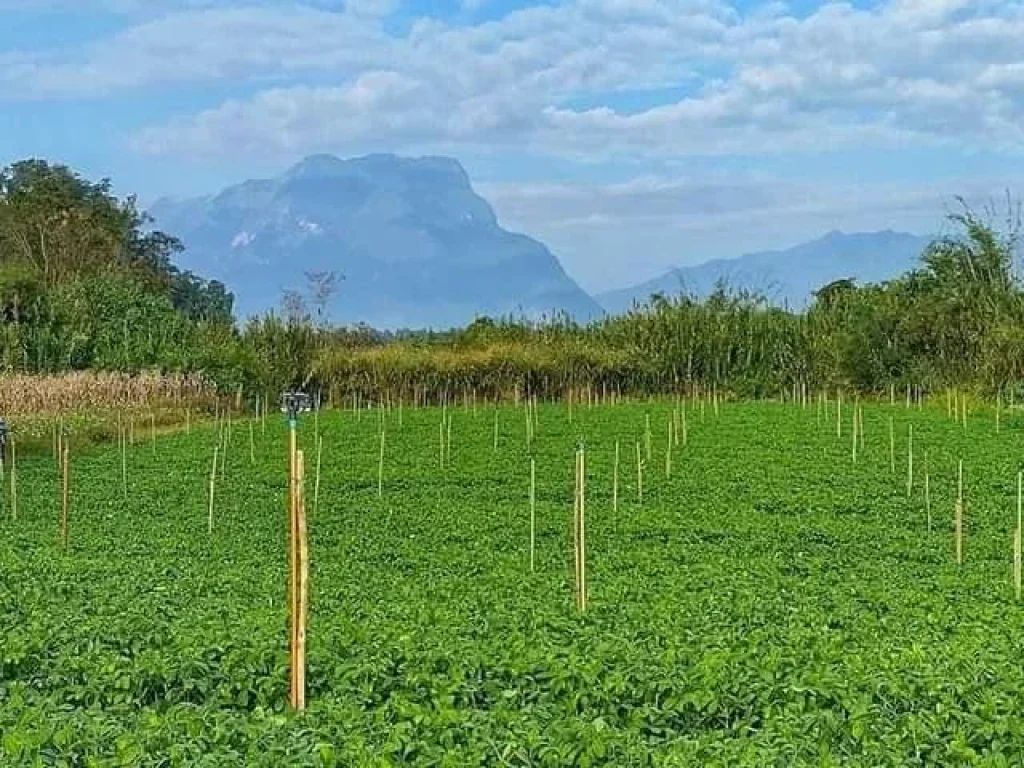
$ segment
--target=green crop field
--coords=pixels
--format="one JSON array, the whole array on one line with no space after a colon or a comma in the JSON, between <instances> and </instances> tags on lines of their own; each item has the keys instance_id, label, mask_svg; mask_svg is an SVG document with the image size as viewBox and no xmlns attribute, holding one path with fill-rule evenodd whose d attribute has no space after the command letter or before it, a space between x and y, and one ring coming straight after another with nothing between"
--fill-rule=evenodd
<instances>
[{"instance_id":1,"label":"green crop field","mask_svg":"<svg viewBox=\"0 0 1024 768\"><path fill-rule=\"evenodd\" d=\"M234 423L223 475L216 480L213 532L208 531L208 486L217 429L208 426L150 441L141 431L127 453L128 494L125 499L118 446L72 449L69 549L60 547L58 473L52 455L18 456L16 520L5 495L0 542L0 765L7 766L503 766L903 766L1024 764L1024 604L1015 600L1012 575L1017 473L1024 450L1024 417L1004 413L998 434L992 410L970 413L966 430L938 403L922 410L879 404L865 406L863 442L853 463L852 408L844 407L840 437L835 412L769 402L686 408L687 442L673 448L669 478L665 454L674 402L597 407L541 405L534 443L537 481L535 570L530 569L529 451L524 409L501 408L495 451L493 409L452 409L450 458L440 467L441 410L387 411L382 483L379 494L380 418L375 411L324 413L319 502L314 510L315 445L313 417L301 418L311 559L306 712L288 711L287 427L279 417L255 426L251 463L248 421ZM572 506L576 441L586 447L587 610L577 611L573 597ZM958 460L964 464L963 564L955 561L953 520ZM621 450L618 511L612 504L615 441ZM645 462L643 504L637 501L636 444ZM914 481L908 493L908 427L913 424ZM932 519L930 532L923 487L927 468ZM890 462L890 417L894 423L895 472ZM651 458L644 433L650 415Z\"/></svg>"}]
</instances>

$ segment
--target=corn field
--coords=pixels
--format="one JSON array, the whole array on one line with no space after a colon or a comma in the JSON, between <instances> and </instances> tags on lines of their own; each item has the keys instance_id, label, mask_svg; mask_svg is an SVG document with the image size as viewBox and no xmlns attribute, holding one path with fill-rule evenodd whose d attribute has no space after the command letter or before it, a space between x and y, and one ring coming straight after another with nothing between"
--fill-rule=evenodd
<instances>
[{"instance_id":1,"label":"corn field","mask_svg":"<svg viewBox=\"0 0 1024 768\"><path fill-rule=\"evenodd\" d=\"M178 374L144 373L133 375L123 373L78 371L56 375L0 374L0 415L7 417L50 416L93 411L200 407L212 404L217 396L214 389L199 376Z\"/></svg>"}]
</instances>

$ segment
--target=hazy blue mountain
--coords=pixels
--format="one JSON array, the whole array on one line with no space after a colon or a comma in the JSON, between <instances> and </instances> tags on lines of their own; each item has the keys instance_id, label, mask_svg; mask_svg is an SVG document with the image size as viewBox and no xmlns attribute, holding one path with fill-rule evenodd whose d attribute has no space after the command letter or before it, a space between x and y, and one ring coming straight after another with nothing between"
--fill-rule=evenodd
<instances>
[{"instance_id":1,"label":"hazy blue mountain","mask_svg":"<svg viewBox=\"0 0 1024 768\"><path fill-rule=\"evenodd\" d=\"M236 311L241 317L279 307L284 289L307 291L305 272L331 270L345 276L328 309L334 322L366 322L380 328L445 327L467 323L480 315L524 315L532 318L562 310L581 320L602 314L600 307L568 276L548 249L536 240L501 229L489 204L474 191L460 163L445 157L402 158L387 154L343 160L327 154L305 158L279 178L244 182L211 197L182 201L159 200L150 211L158 227L181 238L186 248L179 265L223 282L236 294Z\"/></svg>"},{"instance_id":2,"label":"hazy blue mountain","mask_svg":"<svg viewBox=\"0 0 1024 768\"><path fill-rule=\"evenodd\" d=\"M833 280L852 276L861 282L875 282L894 278L915 266L930 238L887 230L882 232L849 234L833 231L820 238L784 250L753 253L738 258L714 260L699 265L674 269L662 276L635 286L598 295L597 300L610 314L626 311L636 301L643 303L654 293L677 294L682 291L704 297L712 291L719 280L725 280L730 287L755 290L765 295L775 304L799 308L806 306L815 290Z\"/></svg>"}]
</instances>

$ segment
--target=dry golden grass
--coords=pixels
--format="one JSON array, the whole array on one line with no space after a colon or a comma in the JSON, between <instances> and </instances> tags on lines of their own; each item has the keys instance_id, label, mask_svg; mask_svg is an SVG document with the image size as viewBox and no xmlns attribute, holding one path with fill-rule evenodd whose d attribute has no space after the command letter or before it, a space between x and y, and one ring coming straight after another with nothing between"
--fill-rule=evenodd
<instances>
[{"instance_id":1,"label":"dry golden grass","mask_svg":"<svg viewBox=\"0 0 1024 768\"><path fill-rule=\"evenodd\" d=\"M0 374L0 417L52 416L95 411L145 409L181 409L213 404L215 397L214 388L198 376L149 372L133 375L123 373L71 372L65 374L46 376L18 374Z\"/></svg>"}]
</instances>

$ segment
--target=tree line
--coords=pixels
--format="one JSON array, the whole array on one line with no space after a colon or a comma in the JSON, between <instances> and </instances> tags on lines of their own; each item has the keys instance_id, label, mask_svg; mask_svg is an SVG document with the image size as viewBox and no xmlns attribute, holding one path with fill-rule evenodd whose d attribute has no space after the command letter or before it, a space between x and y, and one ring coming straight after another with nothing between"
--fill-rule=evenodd
<instances>
[{"instance_id":1,"label":"tree line","mask_svg":"<svg viewBox=\"0 0 1024 768\"><path fill-rule=\"evenodd\" d=\"M954 232L930 242L915 269L889 282L862 285L845 278L819 288L807 308L795 310L773 306L758 293L721 286L708 297L656 295L624 314L580 325L563 316L536 321L512 318L483 318L453 331L383 333L367 327L341 328L328 324L315 290L309 304L287 297L286 310L236 322L232 296L225 286L174 266L183 245L173 236L155 230L133 198L117 199L108 181L90 182L64 166L29 159L0 170L0 371L52 373L69 370L170 371L201 374L224 389L274 394L294 385L317 390L336 401L398 397L434 402L470 392L479 397L564 396L567 391L587 389L594 393L649 394L715 388L754 398L836 387L870 394L909 388L933 392L949 386L995 392L1017 387L1024 377L1024 286L1015 265L1020 220L1013 212L996 226L993 215L979 216L966 208L952 217ZM312 288L324 291L325 275Z\"/></svg>"}]
</instances>

